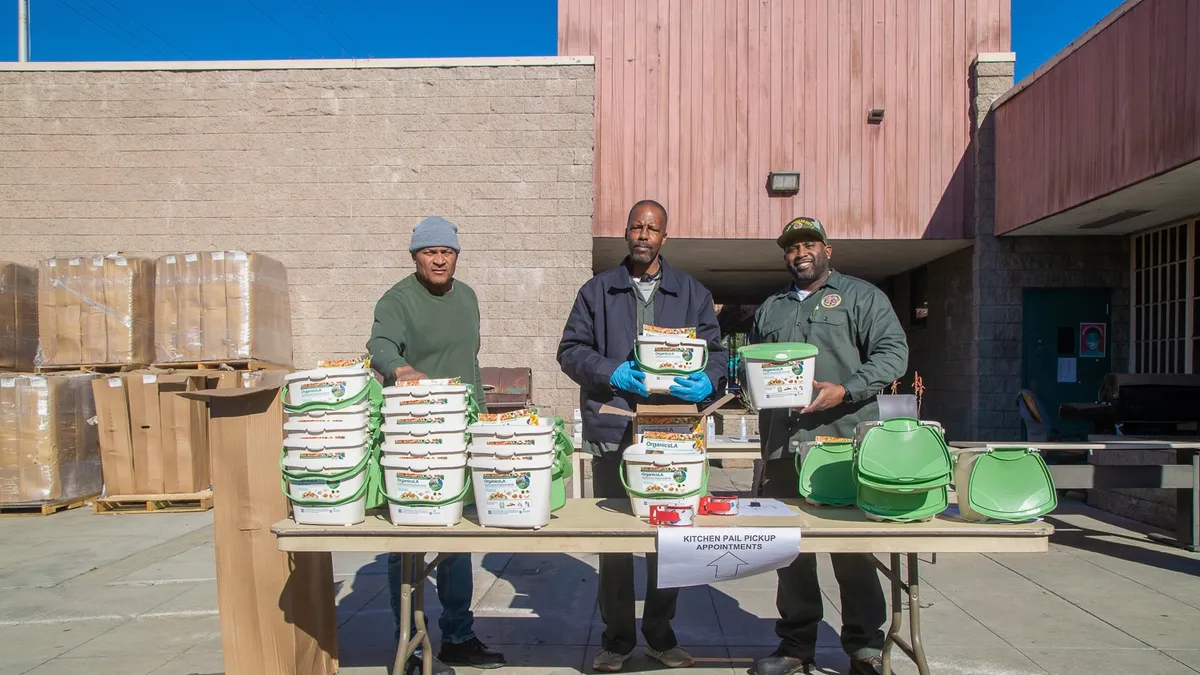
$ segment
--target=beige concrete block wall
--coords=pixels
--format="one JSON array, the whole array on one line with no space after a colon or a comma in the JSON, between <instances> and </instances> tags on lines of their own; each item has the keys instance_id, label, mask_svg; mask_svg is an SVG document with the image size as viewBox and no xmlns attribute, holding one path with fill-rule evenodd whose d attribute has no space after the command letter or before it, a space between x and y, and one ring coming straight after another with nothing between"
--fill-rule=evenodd
<instances>
[{"instance_id":1,"label":"beige concrete block wall","mask_svg":"<svg viewBox=\"0 0 1200 675\"><path fill-rule=\"evenodd\" d=\"M289 269L296 366L310 366L321 357L348 357L364 350L377 297L413 268L408 246L412 227L425 215L441 215L459 223L463 248L458 276L476 289L482 305L483 366L531 366L538 403L568 417L577 403L577 387L560 373L554 358L557 342L577 288L591 276L594 66L531 60L544 65L247 70L38 72L0 71L0 248L5 258L28 264L52 255L109 253L156 255L179 250L247 249L279 258Z\"/></svg>"}]
</instances>

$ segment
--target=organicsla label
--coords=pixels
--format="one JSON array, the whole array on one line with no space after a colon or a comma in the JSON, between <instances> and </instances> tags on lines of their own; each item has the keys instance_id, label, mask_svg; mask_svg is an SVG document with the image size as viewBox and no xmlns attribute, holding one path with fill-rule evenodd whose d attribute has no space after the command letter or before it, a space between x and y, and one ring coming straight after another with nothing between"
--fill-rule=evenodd
<instances>
[{"instance_id":1,"label":"organicsla label","mask_svg":"<svg viewBox=\"0 0 1200 675\"><path fill-rule=\"evenodd\" d=\"M649 454L664 454L697 452L703 449L704 443L704 434L690 434L654 431L646 431L642 436L642 442L645 452Z\"/></svg>"},{"instance_id":2,"label":"organicsla label","mask_svg":"<svg viewBox=\"0 0 1200 675\"><path fill-rule=\"evenodd\" d=\"M313 500L332 501L342 497L342 481L330 481L321 478L289 480L293 490L297 487L301 487L300 500Z\"/></svg>"},{"instance_id":3,"label":"organicsla label","mask_svg":"<svg viewBox=\"0 0 1200 675\"><path fill-rule=\"evenodd\" d=\"M761 375L764 382L764 398L769 399L787 398L804 395L804 365L803 361L796 361L785 364L765 366L761 367Z\"/></svg>"},{"instance_id":4,"label":"organicsla label","mask_svg":"<svg viewBox=\"0 0 1200 675\"><path fill-rule=\"evenodd\" d=\"M484 473L482 480L483 489L487 496L485 507L489 515L507 516L526 515L532 513L533 503L530 490L531 481L530 472L519 472L515 473Z\"/></svg>"},{"instance_id":5,"label":"organicsla label","mask_svg":"<svg viewBox=\"0 0 1200 675\"><path fill-rule=\"evenodd\" d=\"M655 367L662 369L686 370L692 368L696 361L695 347L656 346L653 351Z\"/></svg>"},{"instance_id":6,"label":"organicsla label","mask_svg":"<svg viewBox=\"0 0 1200 675\"><path fill-rule=\"evenodd\" d=\"M687 467L665 467L650 466L642 467L639 471L642 483L641 493L660 493L665 495L678 494L687 492L686 484L688 472Z\"/></svg>"},{"instance_id":7,"label":"organicsla label","mask_svg":"<svg viewBox=\"0 0 1200 675\"><path fill-rule=\"evenodd\" d=\"M322 459L343 460L346 456L346 452L301 452L298 458L305 459Z\"/></svg>"},{"instance_id":8,"label":"organicsla label","mask_svg":"<svg viewBox=\"0 0 1200 675\"><path fill-rule=\"evenodd\" d=\"M445 417L412 416L408 417L397 416L391 418L392 423L399 426L416 425L440 425L445 423Z\"/></svg>"},{"instance_id":9,"label":"organicsla label","mask_svg":"<svg viewBox=\"0 0 1200 675\"><path fill-rule=\"evenodd\" d=\"M397 471L389 494L395 499L406 500L439 501L443 499L442 491L445 485L445 479L444 474L416 473ZM402 513L434 516L438 513L430 509L437 507L417 505L393 505Z\"/></svg>"},{"instance_id":10,"label":"organicsla label","mask_svg":"<svg viewBox=\"0 0 1200 675\"><path fill-rule=\"evenodd\" d=\"M449 399L445 397L437 398L423 399L419 398L407 399L398 399L393 402L396 407L418 407L442 405L449 405Z\"/></svg>"},{"instance_id":11,"label":"organicsla label","mask_svg":"<svg viewBox=\"0 0 1200 675\"><path fill-rule=\"evenodd\" d=\"M444 440L440 437L411 437L409 438L395 439L390 442L394 445L441 445Z\"/></svg>"},{"instance_id":12,"label":"organicsla label","mask_svg":"<svg viewBox=\"0 0 1200 675\"><path fill-rule=\"evenodd\" d=\"M506 439L504 440L492 440L485 443L486 446L534 446L536 441L533 439Z\"/></svg>"},{"instance_id":13,"label":"organicsla label","mask_svg":"<svg viewBox=\"0 0 1200 675\"><path fill-rule=\"evenodd\" d=\"M300 384L298 397L302 403L306 402L339 400L346 395L347 385L344 380L328 380L316 382L305 382Z\"/></svg>"}]
</instances>

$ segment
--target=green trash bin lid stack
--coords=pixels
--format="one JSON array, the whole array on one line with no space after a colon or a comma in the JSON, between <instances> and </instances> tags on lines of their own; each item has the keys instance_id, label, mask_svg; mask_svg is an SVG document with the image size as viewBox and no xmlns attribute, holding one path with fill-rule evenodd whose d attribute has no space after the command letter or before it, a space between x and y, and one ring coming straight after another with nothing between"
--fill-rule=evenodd
<instances>
[{"instance_id":1,"label":"green trash bin lid stack","mask_svg":"<svg viewBox=\"0 0 1200 675\"><path fill-rule=\"evenodd\" d=\"M953 461L939 426L910 418L894 418L881 422L863 423L857 428L853 468L857 491L857 504L867 515L887 520L906 521L927 519L946 509L948 505L948 487L952 481Z\"/></svg>"},{"instance_id":2,"label":"green trash bin lid stack","mask_svg":"<svg viewBox=\"0 0 1200 675\"><path fill-rule=\"evenodd\" d=\"M960 514L965 519L978 522L989 520L1017 522L1040 517L1054 510L1057 505L1057 496L1052 476L1045 462L1036 449L1028 447L993 447L983 451L965 451L956 457L955 482Z\"/></svg>"},{"instance_id":3,"label":"green trash bin lid stack","mask_svg":"<svg viewBox=\"0 0 1200 675\"><path fill-rule=\"evenodd\" d=\"M832 506L853 506L858 498L853 469L853 442L847 439L840 442L819 441L807 445L801 454L796 455L799 493L811 503Z\"/></svg>"}]
</instances>

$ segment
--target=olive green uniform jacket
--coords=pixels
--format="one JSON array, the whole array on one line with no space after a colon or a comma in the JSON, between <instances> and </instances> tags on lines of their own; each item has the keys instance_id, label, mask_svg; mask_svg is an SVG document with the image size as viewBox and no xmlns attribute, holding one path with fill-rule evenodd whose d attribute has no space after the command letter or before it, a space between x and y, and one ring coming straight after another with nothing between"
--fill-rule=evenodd
<instances>
[{"instance_id":1,"label":"olive green uniform jacket","mask_svg":"<svg viewBox=\"0 0 1200 675\"><path fill-rule=\"evenodd\" d=\"M887 296L878 288L868 282L832 271L823 285L802 301L793 286L770 296L756 312L751 341L756 343L802 342L816 345L815 380L843 385L847 391L847 401L823 412L803 414L786 409L761 410L760 415L762 459L777 459L798 452L802 443L814 440L818 435L853 438L857 423L879 419L875 396L906 373L909 352L905 334Z\"/></svg>"}]
</instances>

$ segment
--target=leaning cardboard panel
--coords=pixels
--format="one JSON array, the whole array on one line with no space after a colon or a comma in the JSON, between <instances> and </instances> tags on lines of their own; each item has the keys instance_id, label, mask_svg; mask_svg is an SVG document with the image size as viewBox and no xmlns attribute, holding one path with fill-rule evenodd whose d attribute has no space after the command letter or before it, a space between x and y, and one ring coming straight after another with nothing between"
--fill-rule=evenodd
<instances>
[{"instance_id":1,"label":"leaning cardboard panel","mask_svg":"<svg viewBox=\"0 0 1200 675\"><path fill-rule=\"evenodd\" d=\"M163 364L193 361L222 361L255 360L284 365L292 364L292 334L286 269L281 263L264 255L240 251L212 251L208 252L172 254L160 257L156 264L156 305L155 322L156 362Z\"/></svg>"},{"instance_id":2,"label":"leaning cardboard panel","mask_svg":"<svg viewBox=\"0 0 1200 675\"><path fill-rule=\"evenodd\" d=\"M734 398L734 394L726 394L702 410L693 404L670 404L664 405L638 404L635 412L603 404L599 410L600 414L608 414L631 418L633 422L632 435L636 442L640 442L640 435L647 430L694 434L705 434L707 417ZM704 446L706 450L709 439L705 436Z\"/></svg>"},{"instance_id":3,"label":"leaning cardboard panel","mask_svg":"<svg viewBox=\"0 0 1200 675\"><path fill-rule=\"evenodd\" d=\"M284 371L264 371L261 387L186 392L180 396L208 402L214 498L214 534L217 564L217 588L225 675L329 675L337 671L337 637L331 554L327 553L285 553L278 551L271 525L288 516L288 502L280 488L279 453L282 443L284 414L280 394Z\"/></svg>"},{"instance_id":4,"label":"leaning cardboard panel","mask_svg":"<svg viewBox=\"0 0 1200 675\"><path fill-rule=\"evenodd\" d=\"M120 364L149 364L153 357L153 260L115 255L84 258L53 258L40 262L38 277L38 298L39 350L37 366L60 366Z\"/></svg>"},{"instance_id":5,"label":"leaning cardboard panel","mask_svg":"<svg viewBox=\"0 0 1200 675\"><path fill-rule=\"evenodd\" d=\"M37 271L33 268L10 263L0 262L0 370L15 371L32 371L37 350Z\"/></svg>"},{"instance_id":6,"label":"leaning cardboard panel","mask_svg":"<svg viewBox=\"0 0 1200 675\"><path fill-rule=\"evenodd\" d=\"M99 492L101 487L101 467L91 383L95 376L89 373L59 373L44 375L0 375L0 502L20 502L71 499Z\"/></svg>"}]
</instances>

